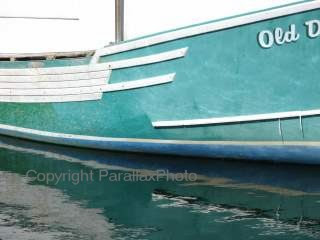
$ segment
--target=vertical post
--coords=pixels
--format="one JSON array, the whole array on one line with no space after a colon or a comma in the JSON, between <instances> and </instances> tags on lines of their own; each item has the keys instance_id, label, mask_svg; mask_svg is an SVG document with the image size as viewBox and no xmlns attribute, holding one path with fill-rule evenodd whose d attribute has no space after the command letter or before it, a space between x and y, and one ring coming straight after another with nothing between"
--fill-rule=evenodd
<instances>
[{"instance_id":1,"label":"vertical post","mask_svg":"<svg viewBox=\"0 0 320 240\"><path fill-rule=\"evenodd\" d=\"M115 41L116 43L120 42L124 40L124 0L115 0Z\"/></svg>"}]
</instances>

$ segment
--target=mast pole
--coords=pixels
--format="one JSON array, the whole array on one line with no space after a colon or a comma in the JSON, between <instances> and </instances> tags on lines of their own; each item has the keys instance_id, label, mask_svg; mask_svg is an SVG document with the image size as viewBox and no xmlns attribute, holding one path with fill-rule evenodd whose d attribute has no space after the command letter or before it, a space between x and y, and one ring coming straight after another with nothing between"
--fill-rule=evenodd
<instances>
[{"instance_id":1,"label":"mast pole","mask_svg":"<svg viewBox=\"0 0 320 240\"><path fill-rule=\"evenodd\" d=\"M115 0L115 41L116 43L120 42L124 40L124 0Z\"/></svg>"}]
</instances>

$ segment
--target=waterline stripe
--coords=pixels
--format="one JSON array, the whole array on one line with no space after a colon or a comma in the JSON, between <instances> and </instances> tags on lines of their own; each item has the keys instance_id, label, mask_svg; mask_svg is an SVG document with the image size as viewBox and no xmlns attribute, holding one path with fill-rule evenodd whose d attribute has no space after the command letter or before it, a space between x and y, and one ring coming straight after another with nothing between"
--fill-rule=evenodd
<instances>
[{"instance_id":1,"label":"waterline stripe","mask_svg":"<svg viewBox=\"0 0 320 240\"><path fill-rule=\"evenodd\" d=\"M193 126L213 125L224 124L232 124L247 122L265 121L270 120L277 120L282 119L297 118L320 115L320 110L310 110L308 111L301 111L285 112L266 114L250 115L242 116L224 117L204 119L185 120L173 121L163 121L153 122L152 125L156 128L184 127Z\"/></svg>"},{"instance_id":2,"label":"waterline stripe","mask_svg":"<svg viewBox=\"0 0 320 240\"><path fill-rule=\"evenodd\" d=\"M71 146L93 148L105 150L109 150L98 144L101 143L110 143L114 142L123 143L148 143L152 144L181 145L222 145L245 146L309 146L320 147L320 142L300 142L294 141L290 142L274 141L257 141L253 142L247 141L203 141L181 140L171 140L149 139L118 138L114 138L93 136L70 134L58 133L38 130L19 127L8 125L0 124L0 134L3 135L42 142L58 144Z\"/></svg>"}]
</instances>

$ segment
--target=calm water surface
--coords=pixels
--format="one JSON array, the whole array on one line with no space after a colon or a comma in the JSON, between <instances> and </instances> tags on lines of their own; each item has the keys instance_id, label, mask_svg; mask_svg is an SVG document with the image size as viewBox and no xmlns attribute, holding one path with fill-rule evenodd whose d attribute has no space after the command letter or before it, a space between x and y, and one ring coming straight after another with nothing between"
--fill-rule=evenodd
<instances>
[{"instance_id":1,"label":"calm water surface","mask_svg":"<svg viewBox=\"0 0 320 240\"><path fill-rule=\"evenodd\" d=\"M47 145L0 137L0 239L130 239L250 239L305 239L320 239L320 166L302 166L271 164L262 164L165 157L100 152ZM172 174L188 172L197 174L197 181L174 181L163 178L159 181L130 181L124 177L139 173L144 176L154 176L160 170L167 170ZM41 176L58 175L63 173L66 178L58 182L50 181L46 182ZM85 177L77 184L76 179L67 179L67 177L82 173L92 173L92 179ZM99 180L102 173L109 175ZM120 179L110 179L116 175Z\"/></svg>"}]
</instances>

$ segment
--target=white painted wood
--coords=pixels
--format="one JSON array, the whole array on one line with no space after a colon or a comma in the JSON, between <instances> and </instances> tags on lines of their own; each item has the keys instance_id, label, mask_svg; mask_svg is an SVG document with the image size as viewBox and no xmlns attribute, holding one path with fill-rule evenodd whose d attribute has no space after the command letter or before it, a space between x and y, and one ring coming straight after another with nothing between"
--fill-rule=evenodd
<instances>
[{"instance_id":1,"label":"white painted wood","mask_svg":"<svg viewBox=\"0 0 320 240\"><path fill-rule=\"evenodd\" d=\"M63 67L37 68L9 69L0 69L0 81L6 81L10 76L12 80L15 76L15 79L11 81L21 82L28 81L55 81L52 79L59 79L59 81L74 80L86 79L95 78L100 78L102 74L107 74L109 70L125 68L138 66L172 60L183 57L187 54L188 48L182 48L180 49L174 50L142 57L128 59L117 61L110 62L106 63L100 63L94 64L99 60L94 58L93 59L90 65L71 66ZM25 76L33 76L33 78L28 78ZM86 76L86 74L90 73L90 76Z\"/></svg>"},{"instance_id":2,"label":"white painted wood","mask_svg":"<svg viewBox=\"0 0 320 240\"><path fill-rule=\"evenodd\" d=\"M298 13L320 8L320 0L316 0L314 1L306 2L299 4L292 5L278 8L266 11L251 14L229 19L220 21L187 28L153 36L116 45L110 46L97 50L94 56L96 58L103 56L117 53L150 46L157 44L179 39L197 35L221 30L253 23Z\"/></svg>"},{"instance_id":3,"label":"white painted wood","mask_svg":"<svg viewBox=\"0 0 320 240\"><path fill-rule=\"evenodd\" d=\"M55 81L49 82L51 81L45 82L41 81L37 82L1 82L0 80L0 89L42 89L63 88L71 88L84 87L104 85L108 83L107 82L106 78L99 78L95 79L80 80L70 81Z\"/></svg>"},{"instance_id":4,"label":"white painted wood","mask_svg":"<svg viewBox=\"0 0 320 240\"><path fill-rule=\"evenodd\" d=\"M69 102L73 102L88 101L97 100L101 99L102 95L101 93L94 93L92 94L86 94L74 95L54 96L0 96L0 102L21 103L54 103Z\"/></svg>"},{"instance_id":5,"label":"white painted wood","mask_svg":"<svg viewBox=\"0 0 320 240\"><path fill-rule=\"evenodd\" d=\"M84 87L68 88L57 88L37 89L0 89L0 96L53 96L74 95L88 94L95 93L102 93L103 91L103 85L99 86Z\"/></svg>"},{"instance_id":6,"label":"white painted wood","mask_svg":"<svg viewBox=\"0 0 320 240\"><path fill-rule=\"evenodd\" d=\"M0 76L29 76L48 75L56 75L71 74L82 73L95 72L104 71L108 70L108 64L96 64L94 65L85 65L57 67L39 68L32 68L10 69L0 69Z\"/></svg>"},{"instance_id":7,"label":"white painted wood","mask_svg":"<svg viewBox=\"0 0 320 240\"><path fill-rule=\"evenodd\" d=\"M174 73L170 74L156 77L138 80L134 81L130 81L118 83L110 84L103 86L103 91L106 92L122 91L125 90L140 88L158 85L173 82L176 74Z\"/></svg>"},{"instance_id":8,"label":"white painted wood","mask_svg":"<svg viewBox=\"0 0 320 240\"><path fill-rule=\"evenodd\" d=\"M85 80L98 79L104 78L107 82L107 80L110 76L110 71L101 71L97 72L78 73L70 74L65 74L49 75L45 75L15 76L0 76L0 85L3 85L7 83L27 83L48 82L54 82L75 81Z\"/></svg>"},{"instance_id":9,"label":"white painted wood","mask_svg":"<svg viewBox=\"0 0 320 240\"><path fill-rule=\"evenodd\" d=\"M151 86L172 82L175 76L175 73L166 75L144 79L113 84L108 84L106 78L71 81L49 82L24 82L16 83L0 82L0 102L22 102L26 103L35 102L57 102L80 101L97 100L101 98L103 92L107 92L120 91Z\"/></svg>"},{"instance_id":10,"label":"white painted wood","mask_svg":"<svg viewBox=\"0 0 320 240\"><path fill-rule=\"evenodd\" d=\"M133 67L150 64L163 62L166 61L173 60L179 58L185 57L187 53L188 49L188 47L184 48L183 48L175 50L147 56L135 58L127 59L119 61L110 62L108 63L110 68L110 69L114 70L115 69L119 69Z\"/></svg>"},{"instance_id":11,"label":"white painted wood","mask_svg":"<svg viewBox=\"0 0 320 240\"><path fill-rule=\"evenodd\" d=\"M309 111L301 111L285 112L265 114L251 115L242 116L224 117L205 119L184 120L174 121L163 121L153 122L152 125L156 128L163 128L178 127L197 126L210 125L227 124L234 123L234 124L246 122L252 122L261 121L274 120L294 118L298 118L312 116L316 116L320 115L320 110L311 110Z\"/></svg>"},{"instance_id":12,"label":"white painted wood","mask_svg":"<svg viewBox=\"0 0 320 240\"><path fill-rule=\"evenodd\" d=\"M186 56L188 49L188 47L184 48L178 49L177 50L169 51L157 54L141 57L122 60L118 61L110 62L108 64L110 69L117 69L126 68L144 65L166 61L184 57ZM91 64L96 64L99 60L99 58L100 57L96 56L92 58Z\"/></svg>"}]
</instances>

